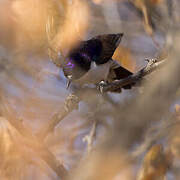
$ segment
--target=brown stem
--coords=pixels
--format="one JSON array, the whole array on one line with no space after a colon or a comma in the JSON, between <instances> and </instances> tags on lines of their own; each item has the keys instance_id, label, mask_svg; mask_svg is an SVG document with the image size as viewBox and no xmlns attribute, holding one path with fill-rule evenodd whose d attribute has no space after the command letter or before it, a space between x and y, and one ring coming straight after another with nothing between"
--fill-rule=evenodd
<instances>
[{"instance_id":1,"label":"brown stem","mask_svg":"<svg viewBox=\"0 0 180 180\"><path fill-rule=\"evenodd\" d=\"M145 67L136 73L133 73L135 74L129 76L126 78L119 80L115 80L114 82L106 84L103 84L103 86L99 85L102 87L98 88L102 90L100 91L106 92L115 90L132 83L140 81L143 77L149 74L154 71L161 66L165 64L166 60L159 61L151 60L150 60L146 67Z\"/></svg>"},{"instance_id":2,"label":"brown stem","mask_svg":"<svg viewBox=\"0 0 180 180\"><path fill-rule=\"evenodd\" d=\"M3 102L4 106L3 110L6 118L7 120L11 125L13 127L22 135L24 144L32 149L42 160L46 162L51 169L55 171L55 172L59 177L64 178L67 173L66 169L65 168L56 158L53 153L51 153L45 145L35 136L33 134L28 128L24 126L22 121L13 116L12 113L9 108L10 108L7 104L4 98L0 97Z\"/></svg>"},{"instance_id":3,"label":"brown stem","mask_svg":"<svg viewBox=\"0 0 180 180\"><path fill-rule=\"evenodd\" d=\"M66 98L65 103L63 109L59 112L53 115L52 119L36 134L37 138L42 140L46 138L49 133L54 131L54 129L59 122L63 119L71 112L75 109L79 108L78 107L79 100L77 96L73 94L71 94Z\"/></svg>"}]
</instances>

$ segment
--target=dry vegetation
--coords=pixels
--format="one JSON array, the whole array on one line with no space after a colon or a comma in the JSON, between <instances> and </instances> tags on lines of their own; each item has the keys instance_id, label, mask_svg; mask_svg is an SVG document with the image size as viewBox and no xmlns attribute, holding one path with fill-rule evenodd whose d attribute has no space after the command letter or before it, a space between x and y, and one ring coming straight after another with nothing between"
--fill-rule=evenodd
<instances>
[{"instance_id":1,"label":"dry vegetation","mask_svg":"<svg viewBox=\"0 0 180 180\"><path fill-rule=\"evenodd\" d=\"M179 128L180 110L179 102L180 94L180 55L180 34L179 30L180 16L180 0L0 0L0 7L0 146L0 179L7 180L27 180L34 179L53 180L57 179L80 180L165 180L179 179L180 138ZM77 92L66 88L66 81L61 70L61 64L68 51L80 41L100 34L124 32L124 36L121 44L116 51L113 57L125 67L133 72L133 76L93 89L87 88ZM110 91L136 81L137 85L130 90L124 90L120 93L111 93Z\"/></svg>"}]
</instances>

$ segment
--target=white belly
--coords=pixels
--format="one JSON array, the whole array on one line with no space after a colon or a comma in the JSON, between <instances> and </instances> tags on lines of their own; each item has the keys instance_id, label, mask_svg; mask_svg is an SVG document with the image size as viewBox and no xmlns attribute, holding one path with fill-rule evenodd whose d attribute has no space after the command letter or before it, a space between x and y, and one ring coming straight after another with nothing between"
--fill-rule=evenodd
<instances>
[{"instance_id":1,"label":"white belly","mask_svg":"<svg viewBox=\"0 0 180 180\"><path fill-rule=\"evenodd\" d=\"M101 65L97 65L94 63L91 64L91 67L89 71L83 76L79 79L74 81L74 82L82 85L83 84L94 84L98 83L103 80L107 80L108 75L113 62L111 60L106 63Z\"/></svg>"}]
</instances>

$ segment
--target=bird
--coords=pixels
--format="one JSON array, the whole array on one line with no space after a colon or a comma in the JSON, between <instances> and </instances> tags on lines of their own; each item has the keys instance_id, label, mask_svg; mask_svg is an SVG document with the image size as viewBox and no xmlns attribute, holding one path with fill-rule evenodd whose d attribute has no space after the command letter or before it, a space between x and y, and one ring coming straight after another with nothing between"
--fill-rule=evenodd
<instances>
[{"instance_id":1,"label":"bird","mask_svg":"<svg viewBox=\"0 0 180 180\"><path fill-rule=\"evenodd\" d=\"M97 84L101 82L111 82L114 80L118 80L127 77L133 73L123 67L116 61L112 59L113 54L120 43L124 33L119 33L117 34L105 34L96 36L90 39L85 41L81 41L73 48L69 52L62 64L62 69L67 80L67 86L68 88L72 82L81 86L88 84ZM132 85L127 85L122 88L126 89L130 89Z\"/></svg>"}]
</instances>

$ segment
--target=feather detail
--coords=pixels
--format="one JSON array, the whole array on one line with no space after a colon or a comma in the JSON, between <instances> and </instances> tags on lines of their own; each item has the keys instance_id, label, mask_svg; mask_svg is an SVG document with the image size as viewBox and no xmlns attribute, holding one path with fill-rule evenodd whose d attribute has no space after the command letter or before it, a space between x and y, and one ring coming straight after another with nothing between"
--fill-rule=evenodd
<instances>
[{"instance_id":1,"label":"feather detail","mask_svg":"<svg viewBox=\"0 0 180 180\"><path fill-rule=\"evenodd\" d=\"M109 61L110 61L114 53L114 52L119 44L123 35L122 33L118 34L110 34L100 35L86 41L82 41L74 48L70 51L63 65L63 70L66 77L70 75L72 76L72 81L77 80L81 78L91 69L92 62L94 62L97 66L105 64Z\"/></svg>"},{"instance_id":2,"label":"feather detail","mask_svg":"<svg viewBox=\"0 0 180 180\"><path fill-rule=\"evenodd\" d=\"M97 64L101 64L105 63L112 58L113 55L116 49L121 41L123 34L124 33L120 33L118 34L112 34L102 35L95 37L95 39L99 39L101 41L102 45L102 50L100 56L97 60L96 62Z\"/></svg>"}]
</instances>

